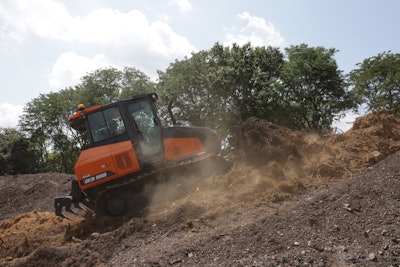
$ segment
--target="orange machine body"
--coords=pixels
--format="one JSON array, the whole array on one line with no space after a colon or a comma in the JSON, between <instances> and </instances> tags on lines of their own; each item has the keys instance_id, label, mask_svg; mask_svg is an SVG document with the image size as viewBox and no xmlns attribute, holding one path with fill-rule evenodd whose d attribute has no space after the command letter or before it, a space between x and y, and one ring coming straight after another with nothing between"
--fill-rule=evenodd
<instances>
[{"instance_id":1,"label":"orange machine body","mask_svg":"<svg viewBox=\"0 0 400 267\"><path fill-rule=\"evenodd\" d=\"M79 185L81 189L86 189L118 178L134 172L140 171L141 168L135 152L130 141L123 142L103 146L95 147L82 151L76 164L74 169Z\"/></svg>"},{"instance_id":2,"label":"orange machine body","mask_svg":"<svg viewBox=\"0 0 400 267\"><path fill-rule=\"evenodd\" d=\"M141 170L140 164L131 142L128 141L96 147L95 147L82 151L76 164L74 169L80 188L84 190L139 171ZM177 161L201 154L206 152L206 148L198 138L164 138L165 158L168 161Z\"/></svg>"},{"instance_id":3,"label":"orange machine body","mask_svg":"<svg viewBox=\"0 0 400 267\"><path fill-rule=\"evenodd\" d=\"M164 138L165 158L167 160L181 160L201 153L206 152L206 148L202 143L197 137L191 137L187 138Z\"/></svg>"}]
</instances>

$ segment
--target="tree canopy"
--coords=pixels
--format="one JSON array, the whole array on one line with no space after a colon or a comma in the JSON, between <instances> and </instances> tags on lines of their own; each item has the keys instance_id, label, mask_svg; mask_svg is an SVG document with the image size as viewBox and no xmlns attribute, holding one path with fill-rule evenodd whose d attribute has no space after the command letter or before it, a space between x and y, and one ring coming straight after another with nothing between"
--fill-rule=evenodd
<instances>
[{"instance_id":1,"label":"tree canopy","mask_svg":"<svg viewBox=\"0 0 400 267\"><path fill-rule=\"evenodd\" d=\"M0 128L0 175L11 174L9 175L24 173L35 173L39 170L38 165L38 158L39 154L34 151L31 147L27 138L23 136L21 132L15 129L9 128ZM29 159L26 155L30 155Z\"/></svg>"},{"instance_id":2,"label":"tree canopy","mask_svg":"<svg viewBox=\"0 0 400 267\"><path fill-rule=\"evenodd\" d=\"M367 110L374 110L382 108L396 109L398 112L400 107L400 54L394 54L389 51L387 52L380 53L376 56L364 59L362 63L357 64L357 68L351 71L349 75L349 79L353 87L351 92L355 99L356 104L360 105L365 103Z\"/></svg>"},{"instance_id":3,"label":"tree canopy","mask_svg":"<svg viewBox=\"0 0 400 267\"><path fill-rule=\"evenodd\" d=\"M224 47L217 43L210 50L197 52L189 58L171 64L167 70L159 73L160 80L157 87L165 99L176 99L175 105L178 119L187 122L202 126L208 126L219 129L224 133L229 133L251 115L299 130L324 132L329 130L334 118L346 109L350 107L351 103L342 72L338 68L334 56L336 50L319 47L313 48L304 44L286 49L286 57L278 48L266 47L252 47L249 43L241 46Z\"/></svg>"},{"instance_id":4,"label":"tree canopy","mask_svg":"<svg viewBox=\"0 0 400 267\"><path fill-rule=\"evenodd\" d=\"M347 90L344 77L338 67L333 55L338 51L335 49L326 49L322 47L309 47L304 44L297 46L292 46L286 49L287 59L284 65L282 79L283 79L282 98L286 107L289 111L290 122L293 123L293 128L310 131L325 132L329 131L334 118L339 114L353 105Z\"/></svg>"},{"instance_id":5,"label":"tree canopy","mask_svg":"<svg viewBox=\"0 0 400 267\"><path fill-rule=\"evenodd\" d=\"M164 101L175 99L175 110L178 120L200 126L207 126L219 130L221 134L225 134L234 127L239 125L250 116L257 116L262 117L274 108L268 103L273 101L273 87L277 80L283 63L283 56L277 48L253 47L249 44L243 46L233 45L232 48L223 46L217 43L208 51L201 51L184 60L173 62L165 72L159 72L158 91Z\"/></svg>"}]
</instances>

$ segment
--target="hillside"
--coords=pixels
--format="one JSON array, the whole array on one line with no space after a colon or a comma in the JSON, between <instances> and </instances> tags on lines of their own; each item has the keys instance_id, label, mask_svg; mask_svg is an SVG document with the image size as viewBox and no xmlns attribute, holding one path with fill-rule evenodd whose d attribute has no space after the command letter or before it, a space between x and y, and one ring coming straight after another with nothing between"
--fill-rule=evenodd
<instances>
[{"instance_id":1,"label":"hillside","mask_svg":"<svg viewBox=\"0 0 400 267\"><path fill-rule=\"evenodd\" d=\"M0 177L0 266L305 266L398 266L400 262L400 230L397 226L400 221L400 166L400 120L385 110L356 119L352 129L345 133L324 137L313 135L307 136L256 118L249 118L242 127L241 150L235 151L235 162L227 173L200 179L193 177L184 177L193 190L180 198L175 197L177 184L164 184L154 190L153 203L142 216L117 218L96 218L89 212L67 219L56 217L53 213L53 198L67 193L72 176L63 174L43 174Z\"/></svg>"}]
</instances>

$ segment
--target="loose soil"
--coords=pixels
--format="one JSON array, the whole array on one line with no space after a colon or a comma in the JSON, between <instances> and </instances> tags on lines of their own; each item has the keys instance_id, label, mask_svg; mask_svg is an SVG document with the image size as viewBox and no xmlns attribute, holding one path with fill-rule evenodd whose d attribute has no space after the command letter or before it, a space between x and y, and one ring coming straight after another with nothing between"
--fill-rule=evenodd
<instances>
[{"instance_id":1,"label":"loose soil","mask_svg":"<svg viewBox=\"0 0 400 267\"><path fill-rule=\"evenodd\" d=\"M380 111L358 118L348 132L323 137L311 134L305 135L256 118L250 118L241 126L240 148L230 151L232 167L224 173L211 175L203 179L191 177L161 185L154 189L153 202L141 216L107 217L98 218L89 211L81 211L67 219L54 216L53 198L68 194L73 175L51 173L0 177L0 266L400 266L400 120L388 111ZM176 197L182 187L187 192Z\"/></svg>"}]
</instances>

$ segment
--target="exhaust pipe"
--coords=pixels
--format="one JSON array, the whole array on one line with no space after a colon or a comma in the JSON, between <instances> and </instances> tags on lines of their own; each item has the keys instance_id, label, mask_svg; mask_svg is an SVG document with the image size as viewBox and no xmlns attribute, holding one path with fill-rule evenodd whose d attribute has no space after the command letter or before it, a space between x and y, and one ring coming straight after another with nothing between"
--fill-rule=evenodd
<instances>
[{"instance_id":1,"label":"exhaust pipe","mask_svg":"<svg viewBox=\"0 0 400 267\"><path fill-rule=\"evenodd\" d=\"M176 119L172 111L172 105L174 100L175 99L171 98L168 103L167 107L169 115L172 121L172 124L175 125L176 125Z\"/></svg>"}]
</instances>

